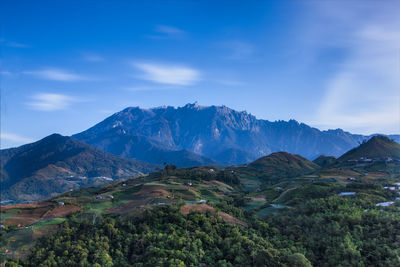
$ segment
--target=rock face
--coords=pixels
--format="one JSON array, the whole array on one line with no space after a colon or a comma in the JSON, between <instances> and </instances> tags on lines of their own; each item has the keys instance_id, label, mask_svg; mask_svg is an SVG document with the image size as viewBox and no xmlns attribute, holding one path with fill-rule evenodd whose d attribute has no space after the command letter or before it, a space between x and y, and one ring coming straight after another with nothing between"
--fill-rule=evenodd
<instances>
[{"instance_id":1,"label":"rock face","mask_svg":"<svg viewBox=\"0 0 400 267\"><path fill-rule=\"evenodd\" d=\"M258 119L254 116L245 112L239 112L224 106L211 106L205 107L194 104L188 104L182 107L175 108L170 106L150 109L142 109L138 107L129 107L111 116L89 129L73 136L78 140L115 154L144 161L160 164L164 162L173 163L181 167L185 166L219 164L226 165L246 163L273 152L284 151L300 155L309 159L313 159L320 155L331 155L337 157L360 143L369 137L349 133L339 129L335 130L321 131L294 120L273 122Z\"/></svg>"},{"instance_id":2,"label":"rock face","mask_svg":"<svg viewBox=\"0 0 400 267\"><path fill-rule=\"evenodd\" d=\"M1 161L1 186L2 200L7 199L11 199L15 201L22 201L43 199L72 189L76 189L82 186L89 186L103 183L118 178L136 176L143 173L147 173L156 169L155 165L150 164L131 159L126 159L100 150L69 137L62 136L58 134L53 134L39 141L16 148L6 149L0 151Z\"/></svg>"}]
</instances>

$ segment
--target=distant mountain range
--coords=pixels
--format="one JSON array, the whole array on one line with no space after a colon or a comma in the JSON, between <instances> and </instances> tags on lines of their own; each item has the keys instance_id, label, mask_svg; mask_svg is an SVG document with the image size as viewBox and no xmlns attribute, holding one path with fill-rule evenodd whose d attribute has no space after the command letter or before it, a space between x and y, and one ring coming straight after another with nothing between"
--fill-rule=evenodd
<instances>
[{"instance_id":1,"label":"distant mountain range","mask_svg":"<svg viewBox=\"0 0 400 267\"><path fill-rule=\"evenodd\" d=\"M339 129L322 131L294 120L273 122L258 119L249 113L236 111L225 106L200 106L195 103L176 108L170 106L148 109L142 109L138 107L131 107L114 114L87 130L72 136L76 139L113 154L157 164L172 163L180 167L200 165L233 165L247 163L273 152L284 151L300 155L308 159L314 159L321 155L327 155L337 157L371 137L349 133ZM389 136L399 142L400 135Z\"/></svg>"},{"instance_id":2,"label":"distant mountain range","mask_svg":"<svg viewBox=\"0 0 400 267\"><path fill-rule=\"evenodd\" d=\"M130 177L150 172L155 170L157 166L131 159L123 158L100 150L69 137L53 134L39 141L16 148L6 149L0 151L1 163L1 200L11 199L17 202L22 201L44 199L72 189L76 189L80 187L102 184L115 178Z\"/></svg>"}]
</instances>

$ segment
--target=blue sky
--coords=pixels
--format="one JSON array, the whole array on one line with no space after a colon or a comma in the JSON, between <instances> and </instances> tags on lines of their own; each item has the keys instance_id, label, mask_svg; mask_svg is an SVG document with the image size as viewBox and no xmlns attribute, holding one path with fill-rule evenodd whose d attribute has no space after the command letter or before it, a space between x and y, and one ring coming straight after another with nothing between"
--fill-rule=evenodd
<instances>
[{"instance_id":1,"label":"blue sky","mask_svg":"<svg viewBox=\"0 0 400 267\"><path fill-rule=\"evenodd\" d=\"M127 1L2 1L0 12L1 32L1 147L5 148L37 140L54 132L69 135L85 130L106 117L128 106L153 107L164 105L180 106L198 101L200 105L224 105L239 110L246 110L259 118L273 121L295 119L321 129L341 128L354 133L400 133L400 1L394 1Z\"/></svg>"}]
</instances>

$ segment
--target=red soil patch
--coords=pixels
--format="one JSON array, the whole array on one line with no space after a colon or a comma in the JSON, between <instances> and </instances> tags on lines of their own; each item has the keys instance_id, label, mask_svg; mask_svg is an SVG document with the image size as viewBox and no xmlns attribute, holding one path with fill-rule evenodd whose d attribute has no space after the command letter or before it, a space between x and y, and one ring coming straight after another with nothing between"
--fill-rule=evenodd
<instances>
[{"instance_id":1,"label":"red soil patch","mask_svg":"<svg viewBox=\"0 0 400 267\"><path fill-rule=\"evenodd\" d=\"M232 190L234 189L230 186L222 182L215 180L213 180L210 182L220 187L226 188L227 189Z\"/></svg>"},{"instance_id":2,"label":"red soil patch","mask_svg":"<svg viewBox=\"0 0 400 267\"><path fill-rule=\"evenodd\" d=\"M19 209L34 208L45 207L49 206L53 206L55 204L51 202L35 202L33 203L22 204L18 204L8 205L0 206L0 210L14 209L15 208Z\"/></svg>"},{"instance_id":3,"label":"red soil patch","mask_svg":"<svg viewBox=\"0 0 400 267\"><path fill-rule=\"evenodd\" d=\"M219 211L218 216L219 218L230 224L241 225L241 226L248 227L248 225L247 223L240 220L226 213L220 212Z\"/></svg>"},{"instance_id":4,"label":"red soil patch","mask_svg":"<svg viewBox=\"0 0 400 267\"><path fill-rule=\"evenodd\" d=\"M59 217L64 217L71 213L75 212L80 210L80 207L72 205L60 206L55 207L55 204L51 202L36 202L38 203L21 204L9 205L0 207L2 210L13 209L18 209L20 212L12 218L5 219L3 223L5 225L16 225L20 224L24 226L30 225L44 219Z\"/></svg>"},{"instance_id":5,"label":"red soil patch","mask_svg":"<svg viewBox=\"0 0 400 267\"><path fill-rule=\"evenodd\" d=\"M137 193L133 194L133 196L140 197L145 197L162 198L166 198L166 197L171 195L164 187L160 186L143 186Z\"/></svg>"},{"instance_id":6,"label":"red soil patch","mask_svg":"<svg viewBox=\"0 0 400 267\"><path fill-rule=\"evenodd\" d=\"M191 212L198 212L205 213L208 211L215 213L215 209L212 207L206 204L199 204L191 205L185 204L187 205L182 206L180 212L185 215L189 214ZM246 227L248 226L248 224L226 213L222 212L218 212L218 218L225 221L227 223L231 224L240 225Z\"/></svg>"},{"instance_id":7,"label":"red soil patch","mask_svg":"<svg viewBox=\"0 0 400 267\"><path fill-rule=\"evenodd\" d=\"M80 207L72 205L67 205L63 206L59 206L53 209L43 216L43 219L56 218L56 217L61 218L65 217L70 214L78 211L81 209Z\"/></svg>"},{"instance_id":8,"label":"red soil patch","mask_svg":"<svg viewBox=\"0 0 400 267\"><path fill-rule=\"evenodd\" d=\"M21 209L19 214L11 218L7 219L2 223L5 225L17 225L19 224L24 225L28 225L32 224L41 220L42 216L46 214L51 208L51 206L47 206L45 207L33 208L29 208Z\"/></svg>"},{"instance_id":9,"label":"red soil patch","mask_svg":"<svg viewBox=\"0 0 400 267\"><path fill-rule=\"evenodd\" d=\"M196 205L186 205L182 206L180 212L185 215L189 214L191 212L199 212L204 213L207 211L215 212L215 209L212 207L206 204L200 204Z\"/></svg>"}]
</instances>

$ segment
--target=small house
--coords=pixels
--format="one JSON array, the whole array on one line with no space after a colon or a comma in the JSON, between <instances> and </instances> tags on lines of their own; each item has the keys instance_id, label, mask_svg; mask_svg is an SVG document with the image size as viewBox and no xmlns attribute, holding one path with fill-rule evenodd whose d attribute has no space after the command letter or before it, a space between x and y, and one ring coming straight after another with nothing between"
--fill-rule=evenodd
<instances>
[{"instance_id":1,"label":"small house","mask_svg":"<svg viewBox=\"0 0 400 267\"><path fill-rule=\"evenodd\" d=\"M202 199L198 202L201 203L206 203L207 201L203 199Z\"/></svg>"},{"instance_id":2,"label":"small house","mask_svg":"<svg viewBox=\"0 0 400 267\"><path fill-rule=\"evenodd\" d=\"M58 202L58 206L64 206L66 204L63 202Z\"/></svg>"}]
</instances>

